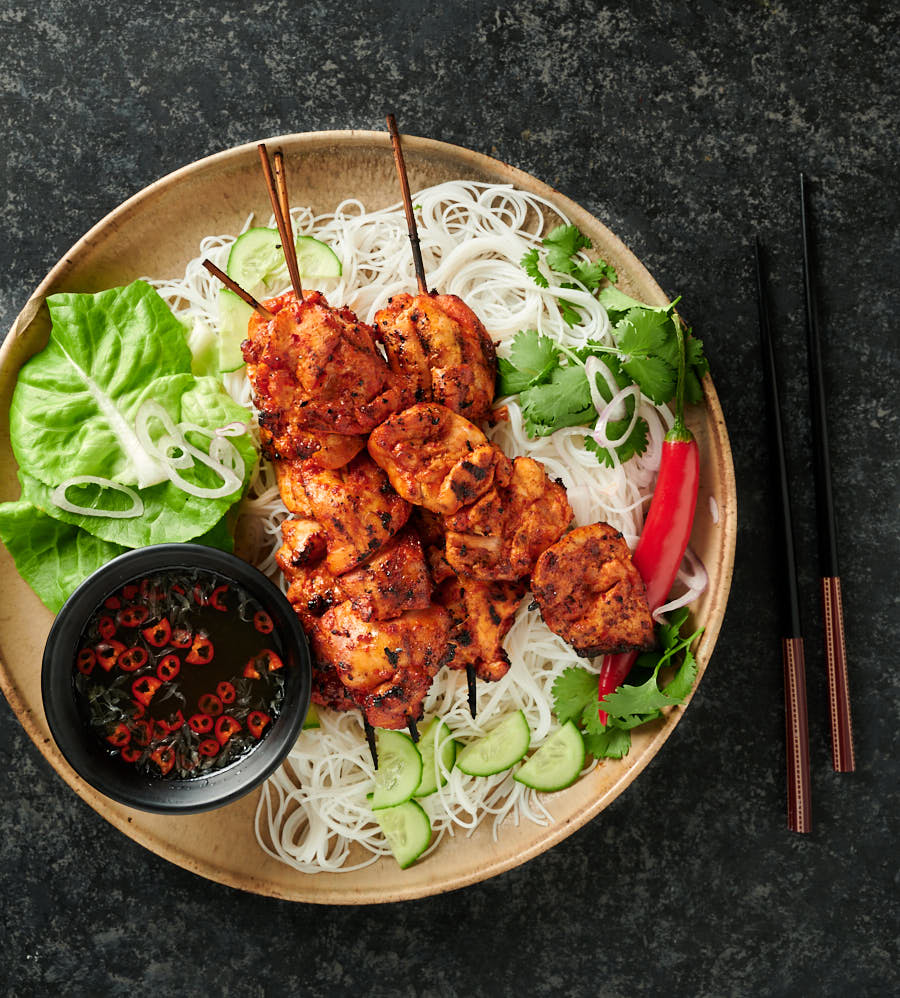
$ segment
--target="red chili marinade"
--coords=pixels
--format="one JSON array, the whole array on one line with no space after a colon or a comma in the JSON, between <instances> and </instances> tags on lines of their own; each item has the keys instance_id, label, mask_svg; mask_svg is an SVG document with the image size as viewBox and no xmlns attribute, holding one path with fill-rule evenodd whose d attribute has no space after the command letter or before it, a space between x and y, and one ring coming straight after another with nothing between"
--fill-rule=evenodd
<instances>
[{"instance_id":1,"label":"red chili marinade","mask_svg":"<svg viewBox=\"0 0 900 998\"><path fill-rule=\"evenodd\" d=\"M137 578L110 595L92 615L81 634L73 672L77 700L82 716L109 753L148 776L182 779L198 777L230 764L245 754L269 731L280 710L284 692L283 649L270 617L257 600L239 585L211 571L181 569Z\"/></svg>"}]
</instances>

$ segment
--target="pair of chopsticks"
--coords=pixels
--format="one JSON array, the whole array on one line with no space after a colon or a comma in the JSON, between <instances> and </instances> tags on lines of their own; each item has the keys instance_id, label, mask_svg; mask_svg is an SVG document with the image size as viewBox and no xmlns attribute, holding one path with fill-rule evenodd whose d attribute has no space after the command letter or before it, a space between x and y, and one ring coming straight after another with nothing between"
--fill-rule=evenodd
<instances>
[{"instance_id":1,"label":"pair of chopsticks","mask_svg":"<svg viewBox=\"0 0 900 998\"><path fill-rule=\"evenodd\" d=\"M807 341L813 435L819 550L833 767L838 773L855 770L836 534L827 433L826 407L817 306L817 292L812 256L814 244L805 176L800 175L800 192L807 327ZM781 541L786 589L784 633L782 641L785 693L788 793L788 828L801 833L811 832L811 806L808 729L804 654L791 509L775 357L770 325L767 287L764 277L759 238L755 242L760 335L769 420L781 517Z\"/></svg>"}]
</instances>

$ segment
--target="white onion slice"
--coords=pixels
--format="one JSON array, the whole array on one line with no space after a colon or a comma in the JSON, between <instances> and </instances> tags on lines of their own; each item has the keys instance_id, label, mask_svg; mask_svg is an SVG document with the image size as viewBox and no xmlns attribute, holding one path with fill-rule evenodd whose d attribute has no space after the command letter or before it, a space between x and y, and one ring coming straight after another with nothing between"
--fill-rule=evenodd
<instances>
[{"instance_id":1,"label":"white onion slice","mask_svg":"<svg viewBox=\"0 0 900 998\"><path fill-rule=\"evenodd\" d=\"M251 431L252 427L249 422L234 421L226 426L216 428L214 432L217 436L221 437L240 436Z\"/></svg>"},{"instance_id":2,"label":"white onion slice","mask_svg":"<svg viewBox=\"0 0 900 998\"><path fill-rule=\"evenodd\" d=\"M144 510L144 504L138 493L129 487L108 479L92 476L77 476L67 480L56 487L51 494L51 500L58 508L71 513L89 516L102 516L112 518L132 518L141 516ZM70 486L92 484L124 493L131 499L133 505L130 509L122 510L104 510L91 507L78 506L68 500L65 494Z\"/></svg>"}]
</instances>

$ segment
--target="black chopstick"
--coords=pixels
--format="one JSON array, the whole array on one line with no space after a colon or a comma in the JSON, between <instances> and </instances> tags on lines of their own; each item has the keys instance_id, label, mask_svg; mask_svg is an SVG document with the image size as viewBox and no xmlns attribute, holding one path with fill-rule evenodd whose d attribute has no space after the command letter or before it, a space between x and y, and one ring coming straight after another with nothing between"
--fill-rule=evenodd
<instances>
[{"instance_id":1,"label":"black chopstick","mask_svg":"<svg viewBox=\"0 0 900 998\"><path fill-rule=\"evenodd\" d=\"M763 273L759 238L754 243L758 293L759 324L764 378L779 508L786 609L782 641L786 727L788 827L793 831L805 833L811 831L811 795L805 669L791 508L774 351L769 320L768 296Z\"/></svg>"},{"instance_id":2,"label":"black chopstick","mask_svg":"<svg viewBox=\"0 0 900 998\"><path fill-rule=\"evenodd\" d=\"M831 732L833 770L840 772L850 772L855 770L840 579L837 552L835 518L827 428L826 405L817 304L817 290L813 262L814 242L809 210L806 178L800 173L800 200L802 224L810 399L812 421L819 555Z\"/></svg>"}]
</instances>

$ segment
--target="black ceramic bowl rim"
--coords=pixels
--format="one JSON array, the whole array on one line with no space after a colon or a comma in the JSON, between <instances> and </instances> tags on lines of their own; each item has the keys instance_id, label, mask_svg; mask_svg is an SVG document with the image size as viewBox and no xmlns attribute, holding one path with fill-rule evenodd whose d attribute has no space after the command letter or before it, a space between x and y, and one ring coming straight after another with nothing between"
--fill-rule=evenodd
<instances>
[{"instance_id":1,"label":"black ceramic bowl rim","mask_svg":"<svg viewBox=\"0 0 900 998\"><path fill-rule=\"evenodd\" d=\"M279 766L294 745L308 710L311 690L311 666L307 642L298 619L283 593L257 569L231 554L198 544L175 543L150 546L125 552L96 571L75 590L55 619L45 646L42 668L42 698L50 730L61 752L77 774L106 796L128 806L155 813L184 814L201 812L228 804L253 790ZM78 644L85 622L104 600L123 585L143 574L177 568L208 569L245 587L268 611L283 642L286 679L282 707L270 730L251 751L220 770L192 779L150 778L109 755L96 736L88 729L77 707L73 681L74 662Z\"/></svg>"}]
</instances>

